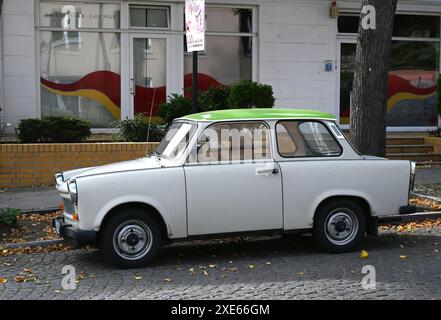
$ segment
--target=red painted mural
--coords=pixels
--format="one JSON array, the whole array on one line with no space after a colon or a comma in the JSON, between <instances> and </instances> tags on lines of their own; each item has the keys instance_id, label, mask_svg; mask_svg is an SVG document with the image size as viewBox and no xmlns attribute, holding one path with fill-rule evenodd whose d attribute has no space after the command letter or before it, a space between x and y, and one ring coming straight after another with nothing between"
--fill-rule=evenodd
<instances>
[{"instance_id":1,"label":"red painted mural","mask_svg":"<svg viewBox=\"0 0 441 320\"><path fill-rule=\"evenodd\" d=\"M109 71L96 71L85 76L76 82L68 84L62 84L54 82L41 78L41 85L49 91L59 95L70 96L80 96L94 100L102 104L116 119L120 118L121 85L120 87L121 78L120 75ZM152 88L136 86L135 97L134 96L135 113L149 114L152 109L152 116L156 116L159 110L159 106L166 100L166 86ZM202 73L198 73L199 89L204 91L211 87L221 87L223 85L211 77ZM191 88L192 78L191 74L184 75L184 89ZM189 92L184 95L189 95Z\"/></svg>"}]
</instances>

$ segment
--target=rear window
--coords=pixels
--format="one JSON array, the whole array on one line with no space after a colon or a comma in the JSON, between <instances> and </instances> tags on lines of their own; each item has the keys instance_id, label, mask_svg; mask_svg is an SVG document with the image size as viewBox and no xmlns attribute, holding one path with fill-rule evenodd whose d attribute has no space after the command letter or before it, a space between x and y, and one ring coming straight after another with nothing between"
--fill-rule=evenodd
<instances>
[{"instance_id":1,"label":"rear window","mask_svg":"<svg viewBox=\"0 0 441 320\"><path fill-rule=\"evenodd\" d=\"M342 153L342 149L340 145L336 140L327 127L323 123L316 121L281 121L277 123L276 128L277 143L279 154L283 157L289 158L298 157L331 157L340 156Z\"/></svg>"}]
</instances>

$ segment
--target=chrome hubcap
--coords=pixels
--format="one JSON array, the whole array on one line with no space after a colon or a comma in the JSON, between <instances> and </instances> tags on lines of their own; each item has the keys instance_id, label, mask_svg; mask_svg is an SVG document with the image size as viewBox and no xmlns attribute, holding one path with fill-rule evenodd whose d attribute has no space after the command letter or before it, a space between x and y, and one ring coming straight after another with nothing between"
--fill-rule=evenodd
<instances>
[{"instance_id":1,"label":"chrome hubcap","mask_svg":"<svg viewBox=\"0 0 441 320\"><path fill-rule=\"evenodd\" d=\"M339 245L345 245L349 243L356 237L359 227L358 220L355 215L352 211L346 208L340 208L332 211L328 216L325 223L324 229L327 239L334 244Z\"/></svg>"},{"instance_id":2,"label":"chrome hubcap","mask_svg":"<svg viewBox=\"0 0 441 320\"><path fill-rule=\"evenodd\" d=\"M125 259L132 260L139 259L143 257L150 251L152 244L152 239L153 237L151 229L143 221L137 220L131 220L122 224L115 230L113 238L113 243L115 250L119 255Z\"/></svg>"}]
</instances>

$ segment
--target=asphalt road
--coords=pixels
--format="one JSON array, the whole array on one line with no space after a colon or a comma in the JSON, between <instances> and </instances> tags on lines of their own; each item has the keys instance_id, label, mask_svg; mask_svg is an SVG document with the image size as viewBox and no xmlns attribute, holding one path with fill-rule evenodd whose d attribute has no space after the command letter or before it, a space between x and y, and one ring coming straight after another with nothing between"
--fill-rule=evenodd
<instances>
[{"instance_id":1,"label":"asphalt road","mask_svg":"<svg viewBox=\"0 0 441 320\"><path fill-rule=\"evenodd\" d=\"M418 299L441 299L441 228L415 230L411 232L381 231L379 237L367 239L361 249L368 250L368 259L360 259L359 251L345 254L327 254L316 250L309 236L298 236L287 238L276 237L218 240L207 242L191 242L176 244L163 248L157 260L149 267L132 270L120 270L106 263L97 250L92 249L6 257L0 258L0 276L8 279L7 283L0 285L0 299L216 299ZM62 269L66 265L74 265L79 279L76 290L64 290L61 286L63 276ZM361 282L364 276L361 269L366 265L374 265L376 273L376 289L362 289ZM37 280L21 283L15 282L13 278L25 270L33 274Z\"/></svg>"}]
</instances>

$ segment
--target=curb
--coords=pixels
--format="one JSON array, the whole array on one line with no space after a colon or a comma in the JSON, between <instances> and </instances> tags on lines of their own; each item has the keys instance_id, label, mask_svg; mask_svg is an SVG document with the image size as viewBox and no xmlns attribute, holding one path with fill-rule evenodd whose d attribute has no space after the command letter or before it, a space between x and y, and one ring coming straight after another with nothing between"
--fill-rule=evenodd
<instances>
[{"instance_id":1,"label":"curb","mask_svg":"<svg viewBox=\"0 0 441 320\"><path fill-rule=\"evenodd\" d=\"M19 243L8 243L4 244L4 245L0 244L1 249L14 249L27 248L46 247L60 244L64 243L64 239L57 239L55 240L48 240L34 241Z\"/></svg>"},{"instance_id":2,"label":"curb","mask_svg":"<svg viewBox=\"0 0 441 320\"><path fill-rule=\"evenodd\" d=\"M414 196L434 201L439 202L441 203L441 198L433 196L421 194L419 193L412 192L411 194Z\"/></svg>"}]
</instances>

